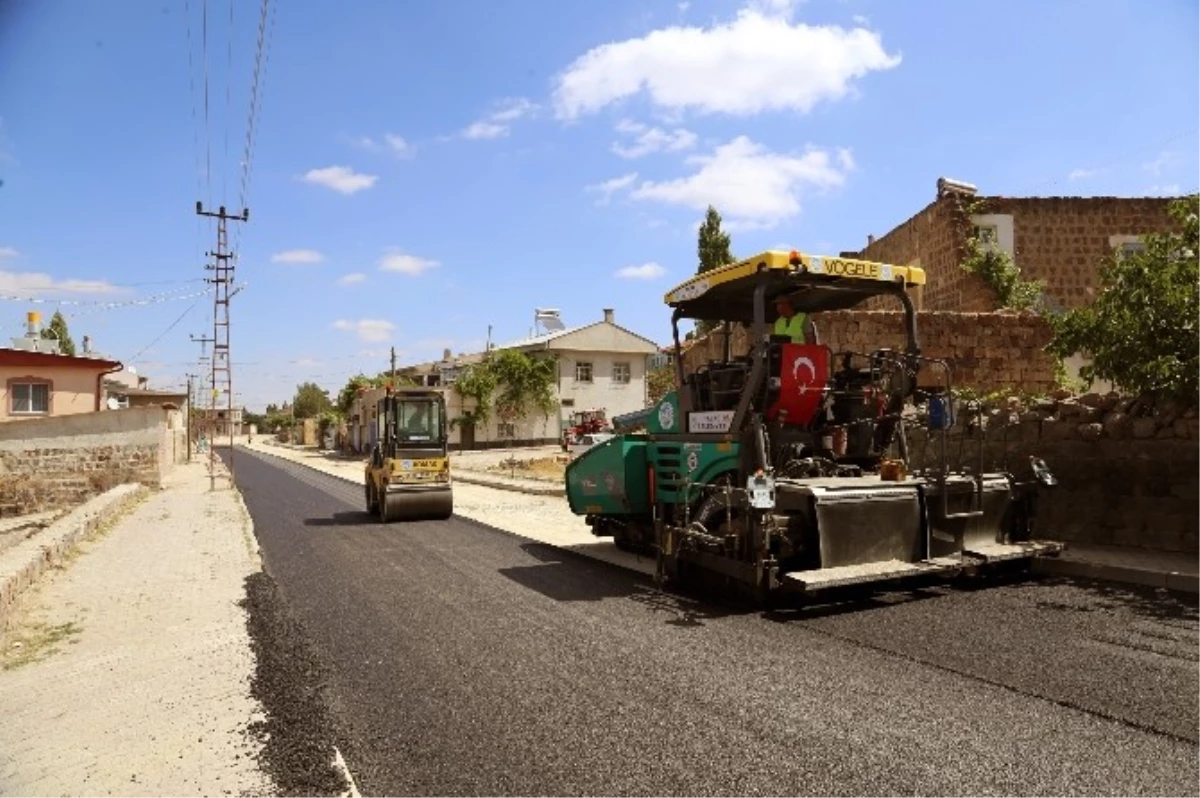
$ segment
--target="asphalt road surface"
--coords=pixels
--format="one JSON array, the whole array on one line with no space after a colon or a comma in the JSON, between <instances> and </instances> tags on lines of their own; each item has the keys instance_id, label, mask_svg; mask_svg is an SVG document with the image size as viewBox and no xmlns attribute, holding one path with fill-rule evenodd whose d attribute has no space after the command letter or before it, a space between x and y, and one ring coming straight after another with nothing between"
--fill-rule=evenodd
<instances>
[{"instance_id":1,"label":"asphalt road surface","mask_svg":"<svg viewBox=\"0 0 1200 798\"><path fill-rule=\"evenodd\" d=\"M1197 611L1177 597L1067 580L1014 582L972 590L944 588L897 592L833 606L769 615L730 605L661 593L643 576L460 519L382 525L364 513L361 487L297 466L238 452L237 475L271 578L317 664L304 665L267 712L286 713L290 702L321 696L322 709L292 713L291 725L308 724L310 739L333 738L363 794L940 795L1199 794Z\"/></svg>"}]
</instances>

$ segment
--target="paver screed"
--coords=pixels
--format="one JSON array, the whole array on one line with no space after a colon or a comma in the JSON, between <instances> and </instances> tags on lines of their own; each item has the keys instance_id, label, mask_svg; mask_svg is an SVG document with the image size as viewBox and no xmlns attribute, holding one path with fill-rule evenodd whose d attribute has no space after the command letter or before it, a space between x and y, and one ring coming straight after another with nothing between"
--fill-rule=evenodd
<instances>
[{"instance_id":1,"label":"paver screed","mask_svg":"<svg viewBox=\"0 0 1200 798\"><path fill-rule=\"evenodd\" d=\"M81 545L78 555L45 576L20 602L13 622L0 640L0 795L176 795L269 794L274 790L255 760L261 747L246 731L263 713L249 692L255 666L242 607L246 576L261 570L255 542L239 496L221 479L211 492L205 463L178 466L165 480L164 490L154 493L129 514Z\"/></svg>"}]
</instances>

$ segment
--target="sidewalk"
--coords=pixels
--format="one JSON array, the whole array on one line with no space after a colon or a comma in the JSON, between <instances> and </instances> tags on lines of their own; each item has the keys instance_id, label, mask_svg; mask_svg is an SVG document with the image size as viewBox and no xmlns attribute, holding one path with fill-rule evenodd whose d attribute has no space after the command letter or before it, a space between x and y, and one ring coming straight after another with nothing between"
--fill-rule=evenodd
<instances>
[{"instance_id":1,"label":"sidewalk","mask_svg":"<svg viewBox=\"0 0 1200 798\"><path fill-rule=\"evenodd\" d=\"M51 569L19 596L0 639L0 793L7 795L221 795L270 794L274 787L256 763L261 744L246 733L250 724L262 717L249 691L255 664L241 602L247 576L261 570L256 545L238 493L223 487L211 493L205 464L178 466L165 480L164 490L150 493L114 523L93 532L60 567Z\"/></svg>"},{"instance_id":2,"label":"sidewalk","mask_svg":"<svg viewBox=\"0 0 1200 798\"><path fill-rule=\"evenodd\" d=\"M1035 561L1034 572L1052 575L1088 578L1161 588L1193 594L1200 594L1200 559L1190 554L1151 551L1124 547L1071 543L1058 558L1043 558ZM562 526L531 533L513 529L494 513L483 513L477 520L541 542L566 548L645 573L653 573L653 561L617 550L610 543L607 548L595 546L600 540L591 535L578 517L571 514L564 500L556 503L551 498L546 505ZM248 448L287 459L359 484L363 482L363 460L340 458L331 453L323 454L313 449L259 441ZM564 496L564 490L558 486L548 490L545 482L512 478L504 475L469 470L461 460L451 460L455 483L465 483L542 496ZM461 512L456 506L456 513L472 518L469 508Z\"/></svg>"}]
</instances>

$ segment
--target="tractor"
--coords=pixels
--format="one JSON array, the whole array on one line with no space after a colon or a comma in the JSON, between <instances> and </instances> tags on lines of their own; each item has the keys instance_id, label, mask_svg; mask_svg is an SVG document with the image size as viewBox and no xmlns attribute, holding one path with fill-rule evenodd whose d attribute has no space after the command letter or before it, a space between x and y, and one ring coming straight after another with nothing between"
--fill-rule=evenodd
<instances>
[{"instance_id":1,"label":"tractor","mask_svg":"<svg viewBox=\"0 0 1200 798\"><path fill-rule=\"evenodd\" d=\"M916 312L908 291L926 282L921 268L783 251L772 251L695 276L666 294L677 352L680 320L716 320L724 354L685 373L682 357L676 361L677 388L635 420L645 424L644 432L624 432L586 452L566 468L568 504L600 537L612 537L619 548L654 554L659 584L717 579L767 605L784 596L809 596L832 588L945 578L1028 564L1036 557L1058 555L1063 545L1033 537L1038 495L1056 481L1043 461L1033 457L1021 474L983 468L982 451L972 464L950 464L945 440L950 428L983 411L956 402L949 363L920 355ZM803 314L850 309L877 298L891 298L903 309L903 348L834 352L811 332L802 343L774 333L775 302L782 297ZM915 472L909 458L906 426L918 423L941 454ZM736 356L730 349L735 326L746 336L748 353Z\"/></svg>"},{"instance_id":2,"label":"tractor","mask_svg":"<svg viewBox=\"0 0 1200 798\"><path fill-rule=\"evenodd\" d=\"M367 512L376 515L384 523L404 519L432 518L447 519L453 514L453 497L449 465L445 398L436 390L400 389L394 392L390 390L378 403L376 415L376 440L365 468L365 491Z\"/></svg>"},{"instance_id":3,"label":"tractor","mask_svg":"<svg viewBox=\"0 0 1200 798\"><path fill-rule=\"evenodd\" d=\"M577 410L571 414L563 431L561 445L564 452L569 451L571 443L577 443L584 434L603 432L607 427L606 413L604 409Z\"/></svg>"}]
</instances>

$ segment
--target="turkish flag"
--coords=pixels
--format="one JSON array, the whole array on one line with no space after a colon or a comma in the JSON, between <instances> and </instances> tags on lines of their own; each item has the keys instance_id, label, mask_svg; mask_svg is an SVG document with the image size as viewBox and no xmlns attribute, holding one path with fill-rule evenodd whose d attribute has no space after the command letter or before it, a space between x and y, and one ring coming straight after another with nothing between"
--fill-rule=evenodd
<instances>
[{"instance_id":1,"label":"turkish flag","mask_svg":"<svg viewBox=\"0 0 1200 798\"><path fill-rule=\"evenodd\" d=\"M773 419L786 412L782 421L787 424L806 425L811 422L820 408L829 373L829 348L823 345L795 344L783 344L781 353L780 390L778 399L768 411L767 417Z\"/></svg>"}]
</instances>

